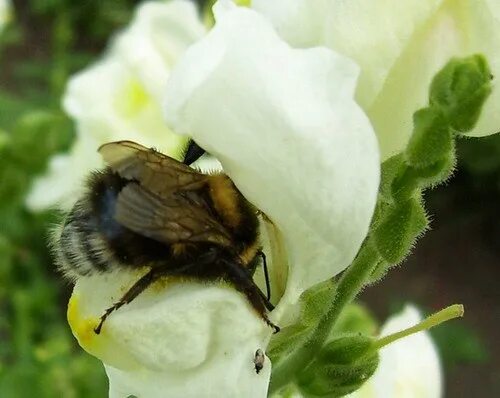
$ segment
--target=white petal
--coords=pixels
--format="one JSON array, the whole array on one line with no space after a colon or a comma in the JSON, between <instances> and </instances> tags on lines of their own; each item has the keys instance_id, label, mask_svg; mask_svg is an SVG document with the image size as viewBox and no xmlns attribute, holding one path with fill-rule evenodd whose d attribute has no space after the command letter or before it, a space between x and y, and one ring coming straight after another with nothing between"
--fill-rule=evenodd
<instances>
[{"instance_id":1,"label":"white petal","mask_svg":"<svg viewBox=\"0 0 500 398\"><path fill-rule=\"evenodd\" d=\"M160 102L147 90L145 85L129 66L122 59L115 57L107 57L106 59L76 76L69 82L64 100L65 110L76 120L79 135L91 135L99 145L105 142L121 139L136 140L147 146L156 145L170 154L174 154L181 138L173 134L164 123L161 113Z\"/></svg>"},{"instance_id":2,"label":"white petal","mask_svg":"<svg viewBox=\"0 0 500 398\"><path fill-rule=\"evenodd\" d=\"M205 34L205 28L198 16L198 11L191 1L181 0L163 2L148 2L139 7L130 27L118 36L112 47L113 53L123 59L129 67L131 67L146 87L148 92L153 93L157 100L161 101L170 70L188 46Z\"/></svg>"},{"instance_id":3,"label":"white petal","mask_svg":"<svg viewBox=\"0 0 500 398\"><path fill-rule=\"evenodd\" d=\"M10 0L0 0L0 33L1 33L5 25L10 21L11 17L12 8Z\"/></svg>"},{"instance_id":4,"label":"white petal","mask_svg":"<svg viewBox=\"0 0 500 398\"><path fill-rule=\"evenodd\" d=\"M90 170L103 166L102 161L96 149L101 144L89 135L82 135L75 143L69 154L57 155L52 158L49 163L48 172L44 175L36 179L26 199L26 204L31 210L40 211L57 206L61 210L69 211L76 200L80 197L84 190L83 182Z\"/></svg>"},{"instance_id":5,"label":"white petal","mask_svg":"<svg viewBox=\"0 0 500 398\"><path fill-rule=\"evenodd\" d=\"M368 120L352 98L357 76L357 68L352 62L326 49L293 50L277 36L270 24L252 10L235 7L219 2L215 7L217 23L208 36L189 49L172 74L167 90L166 116L175 132L192 135L196 142L218 158L224 169L247 198L270 217L283 233L290 255L291 270L287 287L294 298L304 289L341 271L351 262L367 232L376 199L379 177L379 162L376 140Z\"/></svg>"},{"instance_id":6,"label":"white petal","mask_svg":"<svg viewBox=\"0 0 500 398\"><path fill-rule=\"evenodd\" d=\"M68 318L74 334L87 351L104 361L110 382L110 397L122 398L131 395L150 398L171 397L266 397L271 369L270 360L266 358L263 370L257 375L253 363L256 349L265 349L271 330L253 311L245 298L230 287L213 286L190 282L163 281L145 291L133 301L114 312L106 321L100 335L95 335L93 329L104 310L115 302L140 275L122 271L118 273L82 278L77 281L68 310Z\"/></svg>"},{"instance_id":7,"label":"white petal","mask_svg":"<svg viewBox=\"0 0 500 398\"><path fill-rule=\"evenodd\" d=\"M251 4L253 8L264 15L271 20L277 31L287 42L296 47L312 47L323 41L326 19L324 18L329 6L329 0L252 0Z\"/></svg>"},{"instance_id":8,"label":"white petal","mask_svg":"<svg viewBox=\"0 0 500 398\"><path fill-rule=\"evenodd\" d=\"M486 56L495 76L500 76L500 3L495 0L457 0L453 1L435 0L390 0L382 3L370 0L329 0L311 1L307 0L277 1L254 0L253 6L271 20L285 39L297 47L324 45L352 58L360 65L361 73L356 98L367 113L375 128L380 143L383 160L404 149L412 131L412 114L428 103L428 88L432 78L451 57L482 53ZM471 135L488 135L500 130L500 116L497 110L500 105L500 90L496 88L488 100L480 120ZM302 26L317 26L313 35Z\"/></svg>"},{"instance_id":9,"label":"white petal","mask_svg":"<svg viewBox=\"0 0 500 398\"><path fill-rule=\"evenodd\" d=\"M436 350L428 332L422 332L397 341L382 349L380 355L381 360L378 368L370 380L359 390L348 396L354 398L440 398L442 393L442 383L441 368ZM385 336L415 325L420 322L421 316L415 307L407 305L402 312L390 318L382 328L381 336Z\"/></svg>"},{"instance_id":10,"label":"white petal","mask_svg":"<svg viewBox=\"0 0 500 398\"><path fill-rule=\"evenodd\" d=\"M383 154L386 157L404 148L412 132L412 116L416 109L428 105L428 89L434 75L454 56L466 56L477 53L485 54L494 76L500 76L500 26L499 21L495 19L484 1L475 2L460 0L443 4L429 19L424 27L414 32L411 40L401 50L399 57L392 67L383 87L372 104L367 107L367 112L377 131ZM500 105L500 92L495 82L494 91L486 103L478 123L471 135L487 135L500 131L500 116L497 110Z\"/></svg>"},{"instance_id":11,"label":"white petal","mask_svg":"<svg viewBox=\"0 0 500 398\"><path fill-rule=\"evenodd\" d=\"M68 155L60 157L51 163L48 174L37 180L27 202L32 209L38 210L57 205L71 204L75 199L74 190L82 185L83 178L89 171L102 166L96 151L99 146L106 142L126 139L139 142L146 146L153 146L171 156L178 157L186 139L171 132L165 124L161 109L161 101L171 68L185 48L204 34L205 30L193 3L185 0L175 0L170 2L145 3L139 7L130 26L116 37L104 59L77 74L69 80L63 100L64 109L76 121L77 131L76 142Z\"/></svg>"}]
</instances>

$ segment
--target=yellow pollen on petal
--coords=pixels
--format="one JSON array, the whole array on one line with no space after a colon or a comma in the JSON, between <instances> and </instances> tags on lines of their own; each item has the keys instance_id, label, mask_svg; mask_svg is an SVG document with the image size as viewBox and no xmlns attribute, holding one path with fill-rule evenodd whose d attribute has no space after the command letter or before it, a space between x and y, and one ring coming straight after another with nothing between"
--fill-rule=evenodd
<instances>
[{"instance_id":1,"label":"yellow pollen on petal","mask_svg":"<svg viewBox=\"0 0 500 398\"><path fill-rule=\"evenodd\" d=\"M77 339L80 345L87 351L93 355L98 356L96 352L96 344L98 344L94 330L94 328L98 325L99 319L94 317L90 318L81 318L79 311L79 298L77 295L73 294L70 299L68 304L67 315L68 322L74 335Z\"/></svg>"},{"instance_id":2,"label":"yellow pollen on petal","mask_svg":"<svg viewBox=\"0 0 500 398\"><path fill-rule=\"evenodd\" d=\"M116 110L125 118L133 118L146 106L151 102L150 96L147 92L142 84L136 79L132 78L125 82L118 92L116 93L115 106Z\"/></svg>"},{"instance_id":3,"label":"yellow pollen on petal","mask_svg":"<svg viewBox=\"0 0 500 398\"><path fill-rule=\"evenodd\" d=\"M80 295L73 293L68 303L67 316L68 322L73 334L82 348L90 354L96 357L102 361L119 369L128 370L133 370L141 367L138 361L121 346L116 343L106 332L106 328L102 329L98 336L94 331L95 327L99 324L100 318L95 316L91 317L82 316L80 301Z\"/></svg>"}]
</instances>

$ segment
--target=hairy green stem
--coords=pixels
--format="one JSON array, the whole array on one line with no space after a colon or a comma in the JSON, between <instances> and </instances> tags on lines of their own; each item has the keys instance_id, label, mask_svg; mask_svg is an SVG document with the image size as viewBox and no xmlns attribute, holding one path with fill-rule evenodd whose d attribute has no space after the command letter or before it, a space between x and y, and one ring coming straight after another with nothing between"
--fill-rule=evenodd
<instances>
[{"instance_id":1,"label":"hairy green stem","mask_svg":"<svg viewBox=\"0 0 500 398\"><path fill-rule=\"evenodd\" d=\"M334 300L311 333L310 338L300 347L284 362L276 366L273 370L269 390L270 394L274 393L291 381L299 371L305 368L314 358L326 341L329 336L331 330L343 309L347 305L356 297L363 287L380 260L380 256L373 243L368 239L366 240L353 263L344 272L337 285L337 292Z\"/></svg>"}]
</instances>

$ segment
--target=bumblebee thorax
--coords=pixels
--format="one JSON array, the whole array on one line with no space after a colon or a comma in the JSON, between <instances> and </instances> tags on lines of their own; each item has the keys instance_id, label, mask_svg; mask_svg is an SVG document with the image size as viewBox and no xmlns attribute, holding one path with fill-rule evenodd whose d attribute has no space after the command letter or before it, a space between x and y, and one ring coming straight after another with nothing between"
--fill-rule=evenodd
<instances>
[{"instance_id":1,"label":"bumblebee thorax","mask_svg":"<svg viewBox=\"0 0 500 398\"><path fill-rule=\"evenodd\" d=\"M239 252L242 257L247 258L253 257L256 251L248 247L258 247L258 228L259 222L254 208L243 196L236 187L229 177L223 174L209 176L208 185L208 191L214 209L217 213L222 222L231 232L236 244L240 244Z\"/></svg>"}]
</instances>

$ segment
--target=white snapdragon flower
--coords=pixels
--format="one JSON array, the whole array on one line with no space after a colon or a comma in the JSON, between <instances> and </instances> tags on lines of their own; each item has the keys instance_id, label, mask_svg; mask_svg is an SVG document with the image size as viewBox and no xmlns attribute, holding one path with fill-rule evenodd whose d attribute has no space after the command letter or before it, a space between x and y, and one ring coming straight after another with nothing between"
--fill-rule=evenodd
<instances>
[{"instance_id":1,"label":"white snapdragon flower","mask_svg":"<svg viewBox=\"0 0 500 398\"><path fill-rule=\"evenodd\" d=\"M106 56L101 60L70 79L63 100L64 110L75 120L77 131L76 141L68 154L55 156L50 162L48 173L37 180L27 200L28 206L37 211L57 204L66 208L73 203L84 178L89 171L103 166L96 149L105 142L127 139L139 142L147 146L153 146L174 157L178 156L186 139L175 134L166 126L162 115L161 106L167 80L173 65L188 46L205 34L205 27L199 19L195 6L189 0L175 0L164 2L146 2L138 8L130 25L113 40Z\"/></svg>"},{"instance_id":2,"label":"white snapdragon flower","mask_svg":"<svg viewBox=\"0 0 500 398\"><path fill-rule=\"evenodd\" d=\"M495 0L391 0L387 1L367 0L252 0L252 6L271 20L282 37L292 45L299 47L327 46L355 60L362 69L356 93L356 99L369 116L378 137L383 160L405 148L412 131L412 115L418 109L427 105L429 85L434 75L454 56L465 56L477 53L484 54L495 77L500 75L500 2ZM492 134L500 131L500 89L494 87L493 92L485 104L478 122L469 135L478 136Z\"/></svg>"},{"instance_id":3,"label":"white snapdragon flower","mask_svg":"<svg viewBox=\"0 0 500 398\"><path fill-rule=\"evenodd\" d=\"M442 394L442 379L439 358L434 345L428 332L422 332L394 342L380 350L380 363L374 375L357 391L349 395L350 398L440 398ZM408 304L402 311L389 319L382 328L380 335L386 336L412 326L420 322L421 318L418 309Z\"/></svg>"},{"instance_id":4,"label":"white snapdragon flower","mask_svg":"<svg viewBox=\"0 0 500 398\"><path fill-rule=\"evenodd\" d=\"M269 315L280 326L287 326L299 296L308 287L342 271L351 263L367 233L377 196L380 166L376 137L367 118L353 98L359 70L354 63L328 49L293 49L284 42L265 19L254 11L221 0L215 7L216 25L208 35L188 49L170 77L165 104L168 123L175 133L187 134L217 158L244 196L267 215L276 226L269 228L271 273L276 310ZM273 332L253 310L242 295L229 287L191 282L167 281L151 288L109 317L100 335L93 332L100 316L140 275L123 273L78 279L67 314L73 331L82 346L105 363L110 382L110 397L136 396L141 397L266 397L271 369L270 360L266 358L262 372L256 374L253 362L256 349L265 349Z\"/></svg>"},{"instance_id":5,"label":"white snapdragon flower","mask_svg":"<svg viewBox=\"0 0 500 398\"><path fill-rule=\"evenodd\" d=\"M11 17L11 5L10 0L0 0L0 33L1 33L5 25L10 21Z\"/></svg>"}]
</instances>

